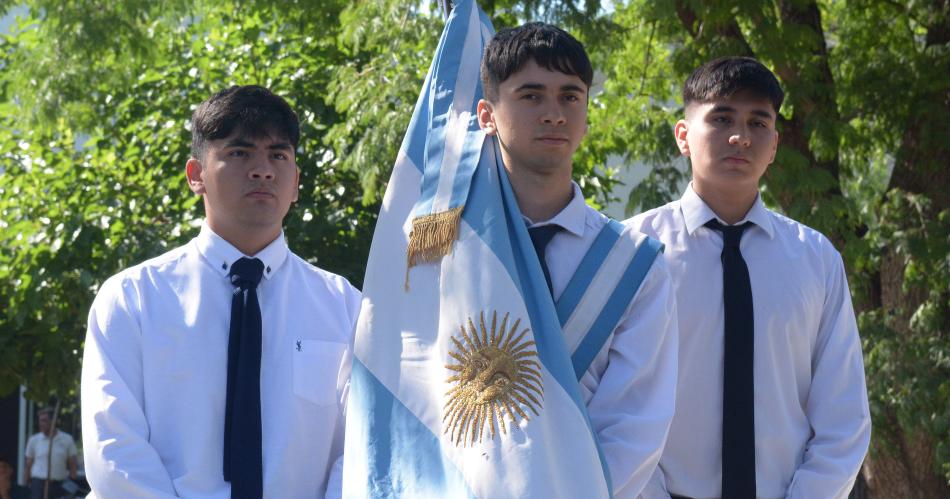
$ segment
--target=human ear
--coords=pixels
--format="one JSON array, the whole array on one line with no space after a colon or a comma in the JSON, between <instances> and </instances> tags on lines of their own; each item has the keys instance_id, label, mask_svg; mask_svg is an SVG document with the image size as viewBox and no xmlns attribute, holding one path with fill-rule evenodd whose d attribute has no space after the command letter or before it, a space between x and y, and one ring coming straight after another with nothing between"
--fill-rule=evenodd
<instances>
[{"instance_id":1,"label":"human ear","mask_svg":"<svg viewBox=\"0 0 950 499\"><path fill-rule=\"evenodd\" d=\"M485 131L486 135L495 135L497 132L493 117L493 108L491 103L485 99L480 99L477 105L476 112L480 128Z\"/></svg>"},{"instance_id":2,"label":"human ear","mask_svg":"<svg viewBox=\"0 0 950 499\"><path fill-rule=\"evenodd\" d=\"M775 159L777 151L777 146L779 142L779 136L778 132L773 130L773 142L772 144L770 158L768 162L769 165L773 163Z\"/></svg>"},{"instance_id":3,"label":"human ear","mask_svg":"<svg viewBox=\"0 0 950 499\"><path fill-rule=\"evenodd\" d=\"M674 137L681 155L689 157L690 155L687 137L689 125L688 120L679 120L674 127Z\"/></svg>"},{"instance_id":4,"label":"human ear","mask_svg":"<svg viewBox=\"0 0 950 499\"><path fill-rule=\"evenodd\" d=\"M191 157L186 163L186 175L189 187L193 193L200 195L204 194L206 191L202 175L203 171L203 168L199 160Z\"/></svg>"},{"instance_id":5,"label":"human ear","mask_svg":"<svg viewBox=\"0 0 950 499\"><path fill-rule=\"evenodd\" d=\"M294 196L292 202L297 202L299 197L299 184L300 174L301 170L299 166L296 167L295 187Z\"/></svg>"}]
</instances>

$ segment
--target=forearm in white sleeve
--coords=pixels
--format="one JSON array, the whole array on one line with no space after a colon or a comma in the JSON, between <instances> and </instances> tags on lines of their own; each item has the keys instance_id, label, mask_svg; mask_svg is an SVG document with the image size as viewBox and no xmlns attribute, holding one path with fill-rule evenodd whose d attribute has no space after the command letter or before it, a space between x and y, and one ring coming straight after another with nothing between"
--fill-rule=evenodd
<instances>
[{"instance_id":1,"label":"forearm in white sleeve","mask_svg":"<svg viewBox=\"0 0 950 499\"><path fill-rule=\"evenodd\" d=\"M677 369L678 336L675 298L665 260L660 256L655 261L611 340L607 366L588 405L588 412L609 466L615 497L634 498L640 494L653 474L664 447L674 410Z\"/></svg>"},{"instance_id":2,"label":"forearm in white sleeve","mask_svg":"<svg viewBox=\"0 0 950 499\"><path fill-rule=\"evenodd\" d=\"M865 381L861 346L843 265L837 252L831 260L826 296L812 361L812 377L806 411L814 434L806 446L803 461L795 473L787 492L787 498L847 498L866 454L870 439L870 418Z\"/></svg>"},{"instance_id":3,"label":"forearm in white sleeve","mask_svg":"<svg viewBox=\"0 0 950 499\"><path fill-rule=\"evenodd\" d=\"M172 482L158 454L148 441L149 428L143 410L143 393L141 331L133 311L132 304L121 280L113 277L103 285L90 311L86 338L81 381L81 400L85 471L94 494L98 499L125 498L141 498L158 499L176 497Z\"/></svg>"}]
</instances>

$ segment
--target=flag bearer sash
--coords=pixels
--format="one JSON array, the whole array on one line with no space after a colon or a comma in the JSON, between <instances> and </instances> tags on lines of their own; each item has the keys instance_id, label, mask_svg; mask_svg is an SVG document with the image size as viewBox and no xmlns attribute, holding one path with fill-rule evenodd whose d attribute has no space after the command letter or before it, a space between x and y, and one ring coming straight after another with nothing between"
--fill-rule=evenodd
<instances>
[{"instance_id":1,"label":"flag bearer sash","mask_svg":"<svg viewBox=\"0 0 950 499\"><path fill-rule=\"evenodd\" d=\"M611 218L597 236L557 301L556 310L567 348L571 353L571 359L576 377L579 381L596 356L605 345L639 288L657 256L663 249L662 243L628 227Z\"/></svg>"},{"instance_id":2,"label":"flag bearer sash","mask_svg":"<svg viewBox=\"0 0 950 499\"><path fill-rule=\"evenodd\" d=\"M594 264L569 287L571 300L564 301L564 319L552 299L493 137L484 136L474 113L482 92L478 71L483 48L494 32L488 20L472 0L461 0L449 16L397 158L378 219L364 281L363 300L355 334L352 372L347 411L343 479L343 497L480 498L608 498L612 492L608 469L579 391L575 367L598 340L584 340L613 318L616 291L603 296L594 292L607 285L612 291L635 281L627 273L640 273L623 241L635 241L637 248L650 247L614 226L587 256L625 262L599 270ZM613 285L604 273L626 268ZM561 324L579 332L568 344Z\"/></svg>"}]
</instances>

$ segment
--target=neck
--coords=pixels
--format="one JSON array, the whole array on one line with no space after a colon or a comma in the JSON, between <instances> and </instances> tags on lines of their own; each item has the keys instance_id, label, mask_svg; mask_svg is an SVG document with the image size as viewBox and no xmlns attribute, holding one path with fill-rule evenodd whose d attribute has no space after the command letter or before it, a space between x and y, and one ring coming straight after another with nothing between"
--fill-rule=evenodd
<instances>
[{"instance_id":1,"label":"neck","mask_svg":"<svg viewBox=\"0 0 950 499\"><path fill-rule=\"evenodd\" d=\"M757 188L747 189L749 188L725 191L721 189L709 188L694 180L693 189L696 193L719 218L731 225L737 223L745 217L755 203L758 192Z\"/></svg>"},{"instance_id":2,"label":"neck","mask_svg":"<svg viewBox=\"0 0 950 499\"><path fill-rule=\"evenodd\" d=\"M571 200L573 196L573 188L571 182L570 169L551 172L539 173L522 169L511 169L506 167L517 202L522 214L534 222L540 222L548 220L558 214Z\"/></svg>"},{"instance_id":3,"label":"neck","mask_svg":"<svg viewBox=\"0 0 950 499\"><path fill-rule=\"evenodd\" d=\"M234 227L230 227L226 224L216 223L209 219L207 221L210 228L219 236L235 247L245 255L250 256L254 256L279 237L280 233L280 227L264 230L257 230L247 227L242 228Z\"/></svg>"}]
</instances>

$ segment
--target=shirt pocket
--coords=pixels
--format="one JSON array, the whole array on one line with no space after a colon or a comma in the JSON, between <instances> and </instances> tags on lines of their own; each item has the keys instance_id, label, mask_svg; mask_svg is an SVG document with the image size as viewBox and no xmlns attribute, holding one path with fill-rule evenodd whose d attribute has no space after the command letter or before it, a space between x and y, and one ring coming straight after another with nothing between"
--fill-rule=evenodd
<instances>
[{"instance_id":1,"label":"shirt pocket","mask_svg":"<svg viewBox=\"0 0 950 499\"><path fill-rule=\"evenodd\" d=\"M317 340L298 340L293 358L293 387L295 395L318 405L331 405L337 403L339 380L345 353L347 349L347 344L337 342Z\"/></svg>"}]
</instances>

